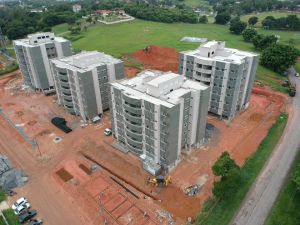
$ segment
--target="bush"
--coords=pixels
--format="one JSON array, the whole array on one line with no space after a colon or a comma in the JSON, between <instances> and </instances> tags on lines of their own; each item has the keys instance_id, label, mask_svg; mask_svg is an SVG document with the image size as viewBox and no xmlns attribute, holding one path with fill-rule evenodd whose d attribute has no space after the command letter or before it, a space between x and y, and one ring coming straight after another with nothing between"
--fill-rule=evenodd
<instances>
[{"instance_id":1,"label":"bush","mask_svg":"<svg viewBox=\"0 0 300 225\"><path fill-rule=\"evenodd\" d=\"M253 38L257 35L257 31L253 29L249 28L245 29L242 33L242 34L244 41L249 42L251 42Z\"/></svg>"},{"instance_id":2,"label":"bush","mask_svg":"<svg viewBox=\"0 0 300 225\"><path fill-rule=\"evenodd\" d=\"M274 44L263 50L263 51L261 55L261 61L260 59L261 64L277 72L281 73L292 66L293 64L294 66L299 55L299 50L292 46L280 44Z\"/></svg>"},{"instance_id":3,"label":"bush","mask_svg":"<svg viewBox=\"0 0 300 225\"><path fill-rule=\"evenodd\" d=\"M199 23L204 23L204 24L208 23L208 19L206 15L202 16L199 18Z\"/></svg>"},{"instance_id":4,"label":"bush","mask_svg":"<svg viewBox=\"0 0 300 225\"><path fill-rule=\"evenodd\" d=\"M18 69L19 68L17 64L14 62L8 66L4 68L0 69L0 75L4 75L4 74L12 72Z\"/></svg>"},{"instance_id":5,"label":"bush","mask_svg":"<svg viewBox=\"0 0 300 225\"><path fill-rule=\"evenodd\" d=\"M235 17L237 18L232 19L230 23L230 29L229 27L230 32L231 32L235 34L239 35L244 31L247 26L248 25L244 22L240 21L240 18L239 17Z\"/></svg>"},{"instance_id":6,"label":"bush","mask_svg":"<svg viewBox=\"0 0 300 225\"><path fill-rule=\"evenodd\" d=\"M221 12L223 13L218 13L215 18L215 22L216 24L220 24L224 25L228 23L229 22L231 18L230 14L226 12Z\"/></svg>"},{"instance_id":7,"label":"bush","mask_svg":"<svg viewBox=\"0 0 300 225\"><path fill-rule=\"evenodd\" d=\"M259 50L261 50L265 49L271 45L277 42L277 38L273 35L265 35L267 36L260 34L257 35L252 38L252 42L255 48Z\"/></svg>"}]
</instances>

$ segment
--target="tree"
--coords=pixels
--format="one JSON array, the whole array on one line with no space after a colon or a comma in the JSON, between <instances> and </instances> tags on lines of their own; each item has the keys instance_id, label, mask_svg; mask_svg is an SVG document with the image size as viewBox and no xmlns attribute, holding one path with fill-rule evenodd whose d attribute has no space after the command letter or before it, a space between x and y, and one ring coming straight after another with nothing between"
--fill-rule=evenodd
<instances>
[{"instance_id":1,"label":"tree","mask_svg":"<svg viewBox=\"0 0 300 225\"><path fill-rule=\"evenodd\" d=\"M277 37L276 37L273 35L265 35L267 36L260 34L257 35L252 38L252 42L255 48L259 50L261 50L265 49L271 45L277 42Z\"/></svg>"},{"instance_id":2,"label":"tree","mask_svg":"<svg viewBox=\"0 0 300 225\"><path fill-rule=\"evenodd\" d=\"M239 167L235 162L235 161L231 159L229 153L226 151L225 153L224 151L215 163L212 168L213 172L215 176L221 176L222 178L227 176L230 172L231 170L235 169L239 169Z\"/></svg>"},{"instance_id":3,"label":"tree","mask_svg":"<svg viewBox=\"0 0 300 225\"><path fill-rule=\"evenodd\" d=\"M223 13L218 13L215 18L215 23L218 24L222 24L222 25L226 24L230 21L231 17L229 13L227 12L221 12Z\"/></svg>"},{"instance_id":4,"label":"tree","mask_svg":"<svg viewBox=\"0 0 300 225\"><path fill-rule=\"evenodd\" d=\"M300 54L299 50L294 47L289 45L279 44L273 44L267 48L262 52L261 57L261 61L260 59L261 64L277 72L281 73L292 66L293 65L295 65L297 58Z\"/></svg>"},{"instance_id":5,"label":"tree","mask_svg":"<svg viewBox=\"0 0 300 225\"><path fill-rule=\"evenodd\" d=\"M299 162L296 166L296 170L294 171L292 181L293 179L293 181L296 185L297 192L298 191L300 191L300 164Z\"/></svg>"},{"instance_id":6,"label":"tree","mask_svg":"<svg viewBox=\"0 0 300 225\"><path fill-rule=\"evenodd\" d=\"M240 21L240 18L238 17L236 17L230 21L230 26L229 28L230 32L231 32L238 35L242 33L245 29L247 26L248 25L244 22Z\"/></svg>"},{"instance_id":7,"label":"tree","mask_svg":"<svg viewBox=\"0 0 300 225\"><path fill-rule=\"evenodd\" d=\"M300 19L295 15L288 15L286 19L286 21L288 28L292 30L296 30L300 29Z\"/></svg>"},{"instance_id":8,"label":"tree","mask_svg":"<svg viewBox=\"0 0 300 225\"><path fill-rule=\"evenodd\" d=\"M244 41L249 42L251 42L253 38L257 35L257 31L254 29L249 28L245 29L242 33L242 34Z\"/></svg>"},{"instance_id":9,"label":"tree","mask_svg":"<svg viewBox=\"0 0 300 225\"><path fill-rule=\"evenodd\" d=\"M199 23L204 23L204 24L208 23L208 19L206 15L202 16L199 18Z\"/></svg>"},{"instance_id":10,"label":"tree","mask_svg":"<svg viewBox=\"0 0 300 225\"><path fill-rule=\"evenodd\" d=\"M269 29L269 28L273 28L276 24L276 19L272 16L268 16L262 21L262 25L266 28Z\"/></svg>"},{"instance_id":11,"label":"tree","mask_svg":"<svg viewBox=\"0 0 300 225\"><path fill-rule=\"evenodd\" d=\"M258 17L254 16L253 16L248 19L248 23L250 26L254 26L258 21Z\"/></svg>"},{"instance_id":12,"label":"tree","mask_svg":"<svg viewBox=\"0 0 300 225\"><path fill-rule=\"evenodd\" d=\"M240 176L240 168L235 162L235 161L230 158L230 156L228 152L223 152L222 154L215 163L212 168L214 175L219 176L221 177L219 181L214 182L213 191L214 196L221 199L233 195L241 181Z\"/></svg>"}]
</instances>

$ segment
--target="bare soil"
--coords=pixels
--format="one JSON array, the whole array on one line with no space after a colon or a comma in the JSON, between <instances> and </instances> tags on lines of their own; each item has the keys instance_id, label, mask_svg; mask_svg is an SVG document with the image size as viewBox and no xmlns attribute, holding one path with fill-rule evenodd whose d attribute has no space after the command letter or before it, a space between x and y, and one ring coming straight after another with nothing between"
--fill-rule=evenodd
<instances>
[{"instance_id":1,"label":"bare soil","mask_svg":"<svg viewBox=\"0 0 300 225\"><path fill-rule=\"evenodd\" d=\"M0 104L3 111L14 124L18 124L29 138L37 140L38 148L34 149L0 116L0 141L1 153L8 155L18 168L24 169L29 176L29 181L27 185L17 190L18 195L8 201L12 202L19 196L26 196L43 219L50 225L62 224L61 218L64 218L64 224L81 225L103 224L106 219L111 224L167 224L167 220L158 217L158 211L166 211L172 214L177 224L185 224L188 217L196 218L204 201L211 195L212 184L215 179L212 173L211 166L223 151L228 151L241 166L257 148L281 111L285 111L288 97L265 88L254 87L249 107L246 111L240 113L232 122L228 123L212 115L208 115L208 122L215 127L215 135L211 140L209 144L188 154L183 154L181 162L171 173L172 182L167 188L159 188L149 185L146 181L149 176L142 168L139 158L129 153L125 154L112 147L113 139L103 134L104 129L111 126L109 113L105 113L101 122L84 128L80 128L80 118L69 114L61 107L57 105L55 96L45 96L40 93L29 93L21 89L22 80L19 74L11 74L0 78ZM172 49L167 49L151 46L149 53L139 51L133 54L137 60L143 60L144 68L157 69L177 72L177 52ZM65 134L52 125L50 121L55 116L64 117L73 130L70 134ZM187 187L196 183L203 185L200 193L194 197L186 196L183 191ZM90 168L96 162L100 165L96 171L91 173ZM62 139L58 144L52 141L58 137ZM87 159L84 155L90 156L94 161ZM18 117L20 111L24 113ZM66 171L58 174L57 171Z\"/></svg>"}]
</instances>

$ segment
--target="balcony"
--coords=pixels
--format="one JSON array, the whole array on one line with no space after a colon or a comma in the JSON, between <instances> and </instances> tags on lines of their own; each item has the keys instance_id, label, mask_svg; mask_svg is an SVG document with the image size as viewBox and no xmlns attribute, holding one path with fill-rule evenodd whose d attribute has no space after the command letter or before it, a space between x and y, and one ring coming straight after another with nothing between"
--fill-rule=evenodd
<instances>
[{"instance_id":1,"label":"balcony","mask_svg":"<svg viewBox=\"0 0 300 225\"><path fill-rule=\"evenodd\" d=\"M73 108L73 102L69 102L64 100L64 105L69 108Z\"/></svg>"},{"instance_id":2,"label":"balcony","mask_svg":"<svg viewBox=\"0 0 300 225\"><path fill-rule=\"evenodd\" d=\"M200 79L200 81L205 82L211 82L211 77L207 77L201 76Z\"/></svg>"},{"instance_id":3,"label":"balcony","mask_svg":"<svg viewBox=\"0 0 300 225\"><path fill-rule=\"evenodd\" d=\"M132 98L124 94L122 95L124 96L122 96L124 100L125 101L130 104L132 105L136 105L135 106L140 108L141 106L141 100L139 99Z\"/></svg>"},{"instance_id":4,"label":"balcony","mask_svg":"<svg viewBox=\"0 0 300 225\"><path fill-rule=\"evenodd\" d=\"M142 142L142 133L136 133L126 128L125 127L126 135L129 136L131 138L136 139L136 141L138 141Z\"/></svg>"},{"instance_id":5,"label":"balcony","mask_svg":"<svg viewBox=\"0 0 300 225\"><path fill-rule=\"evenodd\" d=\"M61 75L59 74L58 78L61 80L68 80L68 79L67 75Z\"/></svg>"},{"instance_id":6,"label":"balcony","mask_svg":"<svg viewBox=\"0 0 300 225\"><path fill-rule=\"evenodd\" d=\"M63 84L62 86L61 84L61 88L64 90L70 90L70 88L68 84L67 85Z\"/></svg>"},{"instance_id":7,"label":"balcony","mask_svg":"<svg viewBox=\"0 0 300 225\"><path fill-rule=\"evenodd\" d=\"M135 131L139 133L142 133L142 126L141 125L137 125L133 124L126 120L125 119L126 125L129 129L130 129Z\"/></svg>"},{"instance_id":8,"label":"balcony","mask_svg":"<svg viewBox=\"0 0 300 225\"><path fill-rule=\"evenodd\" d=\"M134 114L141 115L141 108L135 107L133 107L125 103L124 106L125 109L130 112Z\"/></svg>"},{"instance_id":9,"label":"balcony","mask_svg":"<svg viewBox=\"0 0 300 225\"><path fill-rule=\"evenodd\" d=\"M64 96L67 95L71 95L71 93L70 89L62 89L62 92Z\"/></svg>"},{"instance_id":10,"label":"balcony","mask_svg":"<svg viewBox=\"0 0 300 225\"><path fill-rule=\"evenodd\" d=\"M125 118L132 122L139 124L143 123L142 122L142 121L141 117L137 116L130 115L129 113L124 112Z\"/></svg>"},{"instance_id":11,"label":"balcony","mask_svg":"<svg viewBox=\"0 0 300 225\"><path fill-rule=\"evenodd\" d=\"M66 100L72 101L72 96L62 95L63 99Z\"/></svg>"},{"instance_id":12,"label":"balcony","mask_svg":"<svg viewBox=\"0 0 300 225\"><path fill-rule=\"evenodd\" d=\"M70 86L68 82L69 81L64 80L60 80L61 87L62 86L64 86L70 88Z\"/></svg>"}]
</instances>

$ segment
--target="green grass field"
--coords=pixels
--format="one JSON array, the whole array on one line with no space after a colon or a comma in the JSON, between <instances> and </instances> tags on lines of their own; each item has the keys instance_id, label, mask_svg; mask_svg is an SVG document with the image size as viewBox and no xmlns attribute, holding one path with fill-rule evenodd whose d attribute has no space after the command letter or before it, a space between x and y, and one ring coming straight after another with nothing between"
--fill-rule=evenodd
<instances>
[{"instance_id":1,"label":"green grass field","mask_svg":"<svg viewBox=\"0 0 300 225\"><path fill-rule=\"evenodd\" d=\"M288 116L285 114L281 114L278 118L275 124L273 125L255 153L249 158L241 169L242 184L236 194L230 198L224 200L219 202L215 202L211 200L208 201L196 221L196 225L228 225L237 210L245 197L248 191L258 175L277 144L283 132L287 122Z\"/></svg>"},{"instance_id":2,"label":"green grass field","mask_svg":"<svg viewBox=\"0 0 300 225\"><path fill-rule=\"evenodd\" d=\"M180 39L184 36L206 37L211 40L222 40L226 41L226 46L229 47L250 51L255 51L251 43L244 42L241 36L231 34L228 30L228 26L213 24L185 24L183 23L169 24L138 20L136 20L131 22L111 25L97 24L88 28L88 31L81 33L82 38L78 39L73 42L73 47L77 49L88 50L97 50L119 57L125 54L144 48L149 45L156 45L166 47L175 48L179 51L193 49L195 48L200 44L194 43L181 42ZM284 80L285 78L259 65L257 73L257 80L261 81L264 84L268 84L277 90L284 91L281 86L279 80ZM271 34L280 34L282 43L288 43L291 37L298 37L299 34L295 32L273 31L264 31L258 28L259 32ZM298 39L294 46L300 49L300 42Z\"/></svg>"},{"instance_id":3,"label":"green grass field","mask_svg":"<svg viewBox=\"0 0 300 225\"><path fill-rule=\"evenodd\" d=\"M12 209L7 209L3 211L3 213L6 219L9 224L10 225L21 225L21 223L19 223L18 218L14 213Z\"/></svg>"},{"instance_id":4,"label":"green grass field","mask_svg":"<svg viewBox=\"0 0 300 225\"><path fill-rule=\"evenodd\" d=\"M57 26L52 27L52 32L56 33L55 34L55 35L59 35L63 33L68 31L68 24L66 23L62 23L64 24L55 25Z\"/></svg>"},{"instance_id":5,"label":"green grass field","mask_svg":"<svg viewBox=\"0 0 300 225\"><path fill-rule=\"evenodd\" d=\"M259 21L258 22L255 26L257 27L261 27L262 26L261 22L264 18L268 16L272 16L276 18L285 17L288 15L295 15L295 14L296 13L289 12L273 11L269 11L271 12L266 12L250 14L245 15L241 16L241 20L247 22L250 17L254 16L258 17ZM297 15L300 16L300 14L296 14Z\"/></svg>"},{"instance_id":6,"label":"green grass field","mask_svg":"<svg viewBox=\"0 0 300 225\"><path fill-rule=\"evenodd\" d=\"M287 182L283 187L275 203L265 224L266 225L277 225L281 224L288 225L299 225L300 223L300 193L296 191L296 188L291 176L295 170L295 166L299 163L300 163L300 153L298 153L298 155L292 168Z\"/></svg>"},{"instance_id":7,"label":"green grass field","mask_svg":"<svg viewBox=\"0 0 300 225\"><path fill-rule=\"evenodd\" d=\"M204 0L185 0L184 3L188 6L192 7L193 8L201 6L204 6L210 8L212 7L210 6L208 1Z\"/></svg>"}]
</instances>

